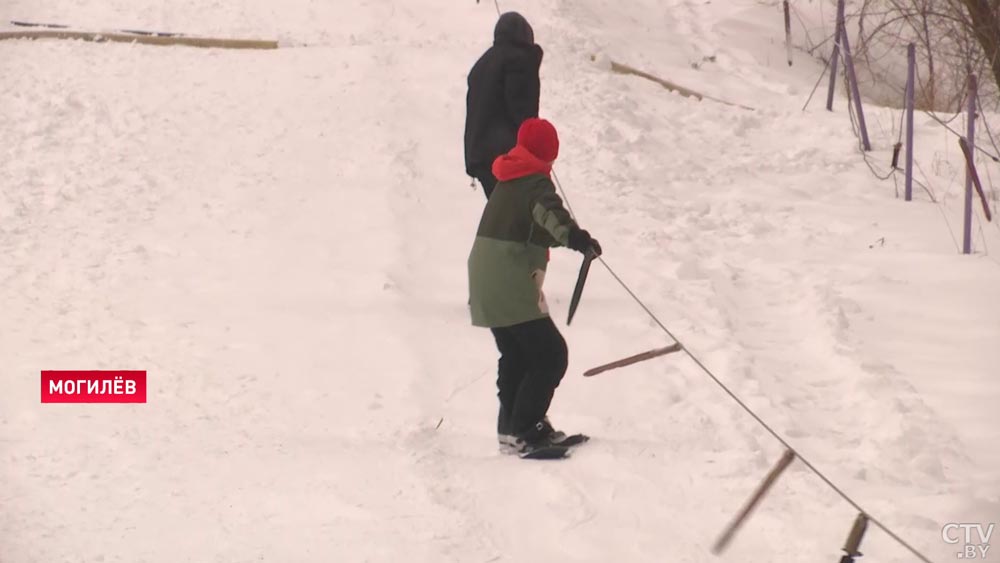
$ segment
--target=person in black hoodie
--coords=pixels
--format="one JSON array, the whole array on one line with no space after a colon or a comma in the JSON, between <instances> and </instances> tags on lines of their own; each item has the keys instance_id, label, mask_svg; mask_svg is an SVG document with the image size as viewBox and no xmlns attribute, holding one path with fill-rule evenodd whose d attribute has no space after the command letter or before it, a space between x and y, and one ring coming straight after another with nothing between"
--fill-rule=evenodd
<instances>
[{"instance_id":1,"label":"person in black hoodie","mask_svg":"<svg viewBox=\"0 0 1000 563\"><path fill-rule=\"evenodd\" d=\"M526 118L538 117L540 92L539 70L543 55L541 47L535 44L533 30L525 18L516 12L508 12L501 15L494 29L494 43L476 62L468 76L467 111L464 136L466 173L480 181L488 200L497 182L491 171L495 159L515 146L519 127Z\"/></svg>"}]
</instances>

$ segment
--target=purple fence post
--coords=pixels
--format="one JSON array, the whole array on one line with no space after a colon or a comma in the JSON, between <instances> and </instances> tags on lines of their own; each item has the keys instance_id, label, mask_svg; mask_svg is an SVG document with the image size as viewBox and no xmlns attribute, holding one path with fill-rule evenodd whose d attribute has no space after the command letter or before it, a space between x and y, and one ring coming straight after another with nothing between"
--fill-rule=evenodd
<instances>
[{"instance_id":1,"label":"purple fence post","mask_svg":"<svg viewBox=\"0 0 1000 563\"><path fill-rule=\"evenodd\" d=\"M857 110L858 122L864 150L870 151L871 147L869 139L857 80L849 43L848 34L845 26L841 26L841 40L843 44L843 50L845 66L855 106Z\"/></svg>"},{"instance_id":2,"label":"purple fence post","mask_svg":"<svg viewBox=\"0 0 1000 563\"><path fill-rule=\"evenodd\" d=\"M971 248L973 184L972 173L967 166L966 171L966 184L964 208L964 221L963 254L971 254ZM975 126L977 91L977 80L975 75L970 73L969 77L968 90L967 142L970 154L975 156Z\"/></svg>"},{"instance_id":3,"label":"purple fence post","mask_svg":"<svg viewBox=\"0 0 1000 563\"><path fill-rule=\"evenodd\" d=\"M841 31L844 27L845 11L845 0L838 0L837 13L837 18L835 26L834 44L830 62L830 72L831 70L828 92L827 106L828 111L832 111L836 81L838 60L840 49L840 43Z\"/></svg>"},{"instance_id":4,"label":"purple fence post","mask_svg":"<svg viewBox=\"0 0 1000 563\"><path fill-rule=\"evenodd\" d=\"M908 46L908 75L906 89L906 99L905 103L906 119L906 152L905 175L905 201L912 201L912 195L913 176L914 120L915 92L915 44L911 42Z\"/></svg>"}]
</instances>

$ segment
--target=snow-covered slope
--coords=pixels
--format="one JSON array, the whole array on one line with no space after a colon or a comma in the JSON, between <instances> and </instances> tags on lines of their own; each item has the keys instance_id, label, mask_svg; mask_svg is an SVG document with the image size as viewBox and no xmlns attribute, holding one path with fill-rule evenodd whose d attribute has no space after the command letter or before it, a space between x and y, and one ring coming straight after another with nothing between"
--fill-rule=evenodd
<instances>
[{"instance_id":1,"label":"snow-covered slope","mask_svg":"<svg viewBox=\"0 0 1000 563\"><path fill-rule=\"evenodd\" d=\"M135 28L282 40L279 51L222 51L49 41L0 43L0 350L0 562L43 561L708 561L716 537L783 449L690 361L676 354L585 380L583 369L670 342L603 268L595 267L573 327L563 325L580 255L554 250L546 294L570 347L570 369L552 408L556 425L595 436L566 463L534 464L499 455L494 444L496 352L490 335L467 322L465 261L485 198L464 177L461 150L466 70L490 42L496 9L487 2L206 2L11 0L0 17L74 24L86 29ZM822 68L799 53L791 70L784 62L780 11L761 2L505 2L499 6L526 14L544 48L542 111L559 129L563 147L556 171L581 224L601 240L607 261L696 355L806 457L877 517L937 561L955 557L940 535L945 522L993 522L1000 516L1000 387L995 366L1000 357L1000 263L981 252L1000 247L1000 232L990 223L977 233L978 256L958 256L948 227L958 234L958 146L922 117L920 156L942 203L903 203L864 166L840 99L837 113L799 109ZM856 511L796 462L721 560L825 561L837 556ZM41 405L38 398L40 369L148 369L151 395L145 405ZM756 111L680 97L650 82L607 71L608 57ZM871 108L877 163L887 164L899 113ZM912 561L912 555L874 529L862 550L875 561Z\"/></svg>"}]
</instances>

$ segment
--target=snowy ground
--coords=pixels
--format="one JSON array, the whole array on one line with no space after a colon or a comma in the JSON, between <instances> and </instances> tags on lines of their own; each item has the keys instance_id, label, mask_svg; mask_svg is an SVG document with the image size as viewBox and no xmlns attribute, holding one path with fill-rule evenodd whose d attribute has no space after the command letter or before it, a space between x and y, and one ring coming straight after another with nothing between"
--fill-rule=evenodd
<instances>
[{"instance_id":1,"label":"snowy ground","mask_svg":"<svg viewBox=\"0 0 1000 563\"><path fill-rule=\"evenodd\" d=\"M88 29L133 27L232 37L278 38L291 47L265 53L49 41L0 42L0 335L0 562L82 561L711 561L710 544L783 450L689 361L676 354L588 380L579 376L587 367L670 343L606 272L595 267L574 326L563 326L579 256L555 250L545 292L570 345L570 369L551 412L556 425L595 436L567 463L531 464L497 454L493 435L495 350L488 332L468 326L465 263L484 200L463 175L461 148L466 71L488 43L497 12L488 2L206 2L10 0L0 10L1 18L72 23ZM1000 228L976 226L976 256L957 255L962 177L956 142L920 116L920 160L938 203L921 190L908 205L864 166L843 107L827 114L820 99L800 110L821 68L798 53L795 67L785 65L780 12L763 2L507 2L500 5L526 14L544 48L542 113L559 127L563 148L556 170L581 223L601 240L608 262L686 344L798 450L871 512L936 561L952 560L957 549L940 541L945 522L1000 522L999 305ZM837 557L855 511L796 462L721 561L827 561ZM151 395L145 405L40 405L40 369L148 369ZM756 111L685 99L649 82L608 72L592 55L621 61ZM887 166L899 113L871 108L875 162ZM915 559L877 529L865 542L866 559L903 562Z\"/></svg>"}]
</instances>

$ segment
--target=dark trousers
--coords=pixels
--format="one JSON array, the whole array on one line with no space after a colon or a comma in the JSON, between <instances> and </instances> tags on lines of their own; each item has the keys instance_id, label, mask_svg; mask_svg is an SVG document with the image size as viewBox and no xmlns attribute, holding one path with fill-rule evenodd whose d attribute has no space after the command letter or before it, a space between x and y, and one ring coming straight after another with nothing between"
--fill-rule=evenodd
<instances>
[{"instance_id":1,"label":"dark trousers","mask_svg":"<svg viewBox=\"0 0 1000 563\"><path fill-rule=\"evenodd\" d=\"M489 198L494 188L498 181L493 175L491 170L487 168L483 169L478 169L474 171L474 177L479 181L482 186L487 199Z\"/></svg>"},{"instance_id":2,"label":"dark trousers","mask_svg":"<svg viewBox=\"0 0 1000 563\"><path fill-rule=\"evenodd\" d=\"M501 356L498 363L498 395L500 402L500 415L498 419L498 432L506 434L520 434L530 429L545 417L557 388L567 369L568 353L566 342L551 319L548 317L508 327L491 329Z\"/></svg>"}]
</instances>

